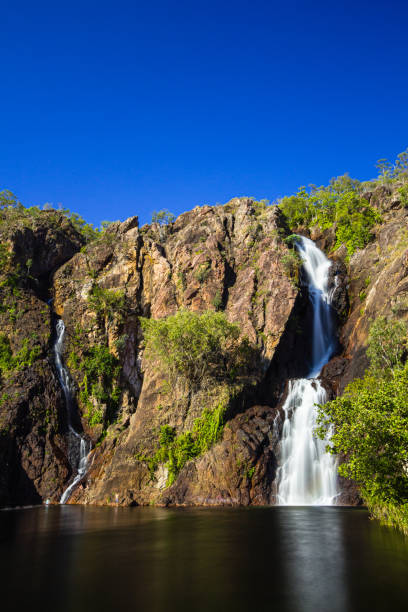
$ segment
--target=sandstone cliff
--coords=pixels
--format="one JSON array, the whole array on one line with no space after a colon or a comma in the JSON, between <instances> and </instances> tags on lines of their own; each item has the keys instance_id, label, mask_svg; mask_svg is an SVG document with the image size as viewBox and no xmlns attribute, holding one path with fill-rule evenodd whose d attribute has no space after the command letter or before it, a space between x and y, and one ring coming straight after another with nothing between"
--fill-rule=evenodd
<instances>
[{"instance_id":1,"label":"sandstone cliff","mask_svg":"<svg viewBox=\"0 0 408 612\"><path fill-rule=\"evenodd\" d=\"M52 311L47 303L50 297L49 291L52 273L81 247L83 240L64 216L55 212L43 212L31 215L17 208L3 213L0 225L1 262L0 281L0 335L2 363L0 385L0 506L39 503L49 497L58 498L72 472L67 458L65 406L60 386L53 370L52 347L54 331Z\"/></svg>"},{"instance_id":2,"label":"sandstone cliff","mask_svg":"<svg viewBox=\"0 0 408 612\"><path fill-rule=\"evenodd\" d=\"M117 497L121 503L265 503L271 502L274 472L273 458L274 438L272 423L274 411L262 408L250 408L260 396L262 382L269 389L271 403L281 389L287 371L295 372L296 362L290 363L297 340L295 314L300 307L299 290L285 267L283 258L289 249L282 240L288 231L277 208L266 208L244 198L232 200L226 206L197 208L180 216L172 226L138 228L136 218L111 226L101 240L92 244L59 269L54 278L55 309L64 319L67 329L66 353L68 357L73 347L81 354L95 344L105 343L118 358L121 369L119 379L122 396L111 423L105 421L106 435L94 452L87 481L72 497L72 501L91 503L108 503ZM250 379L233 386L219 385L187 394L176 384L171 390L164 383L163 374L143 359L142 340L138 316L165 317L181 308L199 311L224 309L230 321L239 323L242 332L259 350L259 361ZM154 454L158 444L158 431L163 424L174 427L178 434L188 431L205 408L211 408L221 401L228 403L228 421L222 441L208 453L185 466L173 487L166 488L166 475L162 469L152 476L145 458ZM112 292L121 302L120 312L95 312L93 296L97 287ZM80 402L85 430L96 444L103 424L90 425L85 406ZM80 388L82 373L71 366L71 372ZM75 344L79 328L86 331L80 343ZM281 353L279 367L273 361L279 348Z\"/></svg>"},{"instance_id":3,"label":"sandstone cliff","mask_svg":"<svg viewBox=\"0 0 408 612\"><path fill-rule=\"evenodd\" d=\"M55 372L53 348L56 317L62 317L66 327L64 358L72 377L79 427L93 445L88 473L70 498L70 503L119 504L273 504L281 422L279 418L287 378L304 375L308 370L310 313L308 296L297 276L286 239L290 232L278 208L238 197L224 206L195 208L170 224L139 227L137 217L112 225L97 239L85 245L82 237L60 213L44 211L29 218L16 212L0 225L3 248L0 329L9 367L3 370L0 393L0 505L35 503L47 499L57 501L75 472L68 458L66 405ZM367 191L365 197L382 212L382 223L374 228L372 243L356 252L348 262L343 248L334 251L333 231L312 230L311 235L333 260L331 279L339 325L339 354L328 363L321 376L332 394L340 393L351 379L363 373L366 366L365 348L370 320L381 313L406 318L408 312L407 213L392 188L382 187ZM256 349L256 358L246 378L187 391L177 380L169 384L161 368L145 359L139 317L163 318L183 308L197 312L224 311L229 321L239 323L241 332ZM220 440L207 452L187 462L170 486L166 467L148 461L158 449L160 428L168 426L179 435L189 432L203 413L223 404L226 422ZM345 484L343 503L357 502L354 490Z\"/></svg>"}]
</instances>

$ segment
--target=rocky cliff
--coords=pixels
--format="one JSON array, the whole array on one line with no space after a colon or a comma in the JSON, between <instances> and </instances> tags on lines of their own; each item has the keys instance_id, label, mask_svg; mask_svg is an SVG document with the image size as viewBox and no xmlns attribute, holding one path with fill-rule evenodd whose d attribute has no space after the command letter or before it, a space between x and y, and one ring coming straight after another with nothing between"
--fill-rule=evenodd
<instances>
[{"instance_id":1,"label":"rocky cliff","mask_svg":"<svg viewBox=\"0 0 408 612\"><path fill-rule=\"evenodd\" d=\"M83 240L63 215L49 211L31 215L17 208L2 212L0 219L0 349L1 353L0 388L0 506L38 503L50 497L58 498L71 474L71 469L67 459L65 406L61 389L53 369L52 347L54 331L52 310L48 305L53 272L74 254L83 245Z\"/></svg>"},{"instance_id":2,"label":"rocky cliff","mask_svg":"<svg viewBox=\"0 0 408 612\"><path fill-rule=\"evenodd\" d=\"M287 237L291 233L278 207L238 197L224 206L195 208L168 225L154 224L140 228L136 217L111 225L97 239L87 244L66 218L55 212L39 212L36 216L7 211L0 229L2 236L2 302L0 325L3 359L0 395L0 505L13 505L58 500L76 468L68 461L66 407L55 370L52 347L57 316L65 321L64 359L70 372L79 428L93 444L88 473L73 493L69 502L101 504L273 504L280 432L280 408L288 378L305 374L310 353L308 332L310 317L308 296L299 277L293 250ZM331 279L339 325L339 354L324 368L323 379L334 395L366 368L365 347L370 320L379 314L395 313L404 318L408 312L407 257L407 212L393 190L382 187L367 192L365 197L382 212L382 222L373 229L373 240L347 260L344 248L333 251L334 241L331 231L312 230L311 236L333 259ZM160 367L145 358L140 317L160 319L184 309L196 312L223 311L229 321L236 323L253 348L254 362L245 376L188 390L177 380L169 381ZM185 462L172 482L165 464L151 461L160 446L160 433L167 425L177 437L190 433L200 418L222 405L225 417L218 441L205 452ZM344 486L343 502L356 502L355 493Z\"/></svg>"}]
</instances>

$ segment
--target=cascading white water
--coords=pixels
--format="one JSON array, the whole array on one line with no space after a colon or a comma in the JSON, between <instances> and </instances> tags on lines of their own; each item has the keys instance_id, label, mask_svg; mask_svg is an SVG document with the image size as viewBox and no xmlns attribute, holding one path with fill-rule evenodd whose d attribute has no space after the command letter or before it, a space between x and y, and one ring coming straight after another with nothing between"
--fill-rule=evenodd
<instances>
[{"instance_id":1,"label":"cascading white water","mask_svg":"<svg viewBox=\"0 0 408 612\"><path fill-rule=\"evenodd\" d=\"M60 503L65 504L68 500L73 490L83 477L87 471L89 454L91 450L91 444L74 429L72 422L72 410L73 402L71 384L68 371L63 363L62 354L65 331L65 326L63 320L59 319L56 326L57 337L54 347L55 362L58 374L58 377L64 393L67 411L68 429L68 439L69 457L71 465L77 464L77 473L74 479L61 496Z\"/></svg>"},{"instance_id":2,"label":"cascading white water","mask_svg":"<svg viewBox=\"0 0 408 612\"><path fill-rule=\"evenodd\" d=\"M297 249L302 260L313 311L312 348L312 363L311 370L307 378L290 381L288 395L283 408L285 415L281 443L281 465L277 474L277 502L281 505L332 505L338 493L337 468L337 458L325 452L326 442L316 438L314 434L317 413L316 404L324 404L328 396L317 377L335 350L336 343L331 310L331 295L328 290L328 274L331 263L312 241L303 237L298 237Z\"/></svg>"},{"instance_id":3,"label":"cascading white water","mask_svg":"<svg viewBox=\"0 0 408 612\"><path fill-rule=\"evenodd\" d=\"M72 482L63 493L60 500L60 504L65 504L68 500L72 492L76 486L80 481L86 473L88 466L88 458L90 450L91 450L90 443L87 443L85 439L78 434L76 434L80 442L79 462L77 470L77 474Z\"/></svg>"}]
</instances>

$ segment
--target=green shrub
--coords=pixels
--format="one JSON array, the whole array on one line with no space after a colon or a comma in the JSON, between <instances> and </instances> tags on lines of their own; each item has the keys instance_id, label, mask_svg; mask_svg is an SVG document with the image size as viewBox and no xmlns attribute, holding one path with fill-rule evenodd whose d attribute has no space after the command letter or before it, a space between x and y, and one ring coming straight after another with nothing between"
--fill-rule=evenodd
<instances>
[{"instance_id":1,"label":"green shrub","mask_svg":"<svg viewBox=\"0 0 408 612\"><path fill-rule=\"evenodd\" d=\"M208 311L201 314L185 310L181 310L174 315L159 320L140 318L145 340L145 358L152 361L159 361L166 372L173 377L179 377L189 384L196 387L202 385L209 379L234 379L237 375L245 372L249 367L255 356L255 349L251 347L246 339L240 341L240 330L238 325L229 322L224 313Z\"/></svg>"},{"instance_id":2,"label":"green shrub","mask_svg":"<svg viewBox=\"0 0 408 612\"><path fill-rule=\"evenodd\" d=\"M397 321L388 321L382 317L371 326L367 353L370 359L370 368L362 379L357 379L348 385L343 395L319 407L317 434L323 439L330 432L329 452L343 456L343 460L339 467L339 473L344 477L354 479L359 486L363 497L373 515L387 524L396 526L408 534L408 475L407 471L408 453L408 365L402 362L407 342L407 329L405 324Z\"/></svg>"},{"instance_id":3,"label":"green shrub","mask_svg":"<svg viewBox=\"0 0 408 612\"><path fill-rule=\"evenodd\" d=\"M13 369L13 356L12 351L10 346L10 342L7 336L3 334L0 334L0 373L7 372Z\"/></svg>"},{"instance_id":4,"label":"green shrub","mask_svg":"<svg viewBox=\"0 0 408 612\"><path fill-rule=\"evenodd\" d=\"M102 288L98 285L94 284L88 296L88 303L92 310L98 315L110 321L116 316L120 318L125 309L125 299L124 292L120 290L116 291Z\"/></svg>"},{"instance_id":5,"label":"green shrub","mask_svg":"<svg viewBox=\"0 0 408 612\"><path fill-rule=\"evenodd\" d=\"M10 344L9 338L4 334L0 334L0 373L4 373L14 371L18 371L33 365L34 361L41 355L41 348L39 345L30 347L28 338L24 339L22 346L19 351L18 351L13 355Z\"/></svg>"},{"instance_id":6,"label":"green shrub","mask_svg":"<svg viewBox=\"0 0 408 612\"><path fill-rule=\"evenodd\" d=\"M300 257L296 251L290 249L286 254L282 256L281 261L286 274L296 285L299 281L300 271L302 265L302 261Z\"/></svg>"},{"instance_id":7,"label":"green shrub","mask_svg":"<svg viewBox=\"0 0 408 612\"><path fill-rule=\"evenodd\" d=\"M207 279L211 271L211 265L209 261L205 262L199 266L194 275L196 279L200 282L200 284L204 283Z\"/></svg>"},{"instance_id":8,"label":"green shrub","mask_svg":"<svg viewBox=\"0 0 408 612\"><path fill-rule=\"evenodd\" d=\"M56 227L60 224L60 220L57 216L63 216L69 219L76 230L84 237L87 242L93 240L99 236L99 231L77 214L73 213L69 210L61 207L56 209L49 203L44 204L43 210L37 206L24 207L10 191L2 191L0 194L0 222L13 222L23 226L28 226L32 227L34 222L38 219L44 218L44 211L51 211L55 212L55 217L48 216L47 219L50 224Z\"/></svg>"},{"instance_id":9,"label":"green shrub","mask_svg":"<svg viewBox=\"0 0 408 612\"><path fill-rule=\"evenodd\" d=\"M223 306L223 304L222 295L220 290L217 290L215 295L212 301L212 303L216 311L222 310Z\"/></svg>"},{"instance_id":10,"label":"green shrub","mask_svg":"<svg viewBox=\"0 0 408 612\"><path fill-rule=\"evenodd\" d=\"M392 373L394 368L402 366L402 358L407 348L407 327L406 323L396 320L389 320L384 317L379 317L370 327L368 340L367 357L369 358L371 369L383 373L388 372Z\"/></svg>"},{"instance_id":11,"label":"green shrub","mask_svg":"<svg viewBox=\"0 0 408 612\"><path fill-rule=\"evenodd\" d=\"M93 346L85 349L81 356L78 356L78 335L74 347L69 356L68 367L78 372L80 378L79 387L79 395L81 402L87 409L86 415L90 426L103 422L104 416L98 404L106 404L106 419L108 423L114 420L120 396L119 378L120 372L120 364L118 359L110 352L108 347L104 345ZM96 407L93 400L97 403Z\"/></svg>"},{"instance_id":12,"label":"green shrub","mask_svg":"<svg viewBox=\"0 0 408 612\"><path fill-rule=\"evenodd\" d=\"M389 162L387 159L379 159L376 166L380 172L378 178L381 183L391 183L394 181L408 181L408 149L398 155L394 163Z\"/></svg>"},{"instance_id":13,"label":"green shrub","mask_svg":"<svg viewBox=\"0 0 408 612\"><path fill-rule=\"evenodd\" d=\"M397 189L397 191L400 196L401 203L403 207L408 208L408 184Z\"/></svg>"},{"instance_id":14,"label":"green shrub","mask_svg":"<svg viewBox=\"0 0 408 612\"><path fill-rule=\"evenodd\" d=\"M310 227L317 225L323 230L334 226L336 233L336 248L345 243L349 255L353 254L357 248L363 248L371 239L371 229L380 219L379 213L373 208L368 203L361 195L361 184L346 175L332 179L328 187L318 187L312 186L308 192L303 186L296 195L283 198L280 203L280 207L287 220L289 226L293 229L301 226Z\"/></svg>"},{"instance_id":15,"label":"green shrub","mask_svg":"<svg viewBox=\"0 0 408 612\"><path fill-rule=\"evenodd\" d=\"M194 421L192 430L181 434L177 436L175 428L168 425L161 426L159 437L159 448L154 455L149 457L142 455L137 455L137 459L145 462L148 465L152 480L155 476L155 472L160 464L165 464L168 470L167 486L170 486L176 479L180 471L188 461L197 457L204 453L221 438L224 427L224 418L226 410L226 403L221 402L215 409L211 410L207 408L203 411L202 415Z\"/></svg>"},{"instance_id":16,"label":"green shrub","mask_svg":"<svg viewBox=\"0 0 408 612\"><path fill-rule=\"evenodd\" d=\"M346 458L339 468L339 473L343 476L356 480L365 496L375 495L387 501L397 502L408 499L408 476L405 471L408 458L408 405L406 400L408 388L408 367L396 369L392 378L381 378L376 374L368 372L363 379L357 379L349 385L342 396L320 407L320 434L325 434L330 428L334 428L329 444L331 452L343 454Z\"/></svg>"}]
</instances>

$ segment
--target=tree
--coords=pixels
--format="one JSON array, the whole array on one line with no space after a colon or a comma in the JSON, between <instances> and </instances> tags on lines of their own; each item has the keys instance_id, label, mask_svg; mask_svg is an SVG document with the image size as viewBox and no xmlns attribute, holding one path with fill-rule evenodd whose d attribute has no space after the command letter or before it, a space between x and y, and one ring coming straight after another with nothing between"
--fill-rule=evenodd
<instances>
[{"instance_id":1,"label":"tree","mask_svg":"<svg viewBox=\"0 0 408 612\"><path fill-rule=\"evenodd\" d=\"M339 467L339 473L348 478L353 478L360 485L363 495L369 497L376 496L387 501L401 502L408 499L408 404L407 400L408 380L408 366L396 370L393 378L379 378L376 374L368 372L363 379L357 379L349 385L342 396L319 407L319 435L323 440L328 431L332 431L329 447L331 452L346 457Z\"/></svg>"},{"instance_id":2,"label":"tree","mask_svg":"<svg viewBox=\"0 0 408 612\"><path fill-rule=\"evenodd\" d=\"M339 472L343 477L355 479L365 501L374 516L386 523L398 527L408 534L408 365L403 363L407 340L407 328L405 323L380 317L370 327L367 354L370 360L370 367L362 379L357 379L347 386L342 396L318 407L318 426L316 433L323 440L330 433L329 452L342 456Z\"/></svg>"},{"instance_id":3,"label":"tree","mask_svg":"<svg viewBox=\"0 0 408 612\"><path fill-rule=\"evenodd\" d=\"M166 209L162 209L159 211L154 211L152 215L152 223L156 223L160 226L167 225L174 222L176 217L171 212Z\"/></svg>"},{"instance_id":4,"label":"tree","mask_svg":"<svg viewBox=\"0 0 408 612\"><path fill-rule=\"evenodd\" d=\"M255 359L255 349L251 347L246 339L241 340L239 326L228 321L224 313L208 311L201 314L185 310L181 310L174 315L158 320L140 317L141 325L144 333L145 345L145 359L152 361L158 361L166 372L173 378L179 378L185 381L188 385L196 388L204 384L211 379L234 379L236 375L243 372L251 366Z\"/></svg>"},{"instance_id":5,"label":"tree","mask_svg":"<svg viewBox=\"0 0 408 612\"><path fill-rule=\"evenodd\" d=\"M8 190L4 190L0 192L0 210L5 209L12 208L23 209L22 205L16 198L12 192Z\"/></svg>"}]
</instances>

